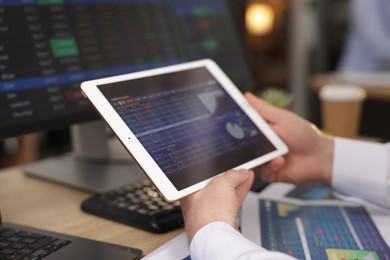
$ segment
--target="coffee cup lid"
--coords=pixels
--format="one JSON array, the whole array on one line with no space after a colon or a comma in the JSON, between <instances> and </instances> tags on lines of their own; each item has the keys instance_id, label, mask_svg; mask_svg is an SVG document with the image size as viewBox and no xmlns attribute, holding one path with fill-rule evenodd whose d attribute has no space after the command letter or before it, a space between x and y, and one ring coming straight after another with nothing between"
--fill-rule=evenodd
<instances>
[{"instance_id":1,"label":"coffee cup lid","mask_svg":"<svg viewBox=\"0 0 390 260\"><path fill-rule=\"evenodd\" d=\"M355 101L361 101L365 99L367 94L365 89L357 85L343 84L330 84L324 86L320 89L319 96L321 100L332 101L336 102Z\"/></svg>"}]
</instances>

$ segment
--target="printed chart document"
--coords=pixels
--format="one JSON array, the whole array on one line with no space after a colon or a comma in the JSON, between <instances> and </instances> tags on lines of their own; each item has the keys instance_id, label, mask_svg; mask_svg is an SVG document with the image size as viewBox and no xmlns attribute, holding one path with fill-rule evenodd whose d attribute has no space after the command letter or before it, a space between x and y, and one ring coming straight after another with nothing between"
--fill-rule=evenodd
<instances>
[{"instance_id":1,"label":"printed chart document","mask_svg":"<svg viewBox=\"0 0 390 260\"><path fill-rule=\"evenodd\" d=\"M336 199L329 188L318 186L311 186L299 187L289 184L276 183L269 186L260 193L250 193L244 202L241 214L241 230L244 236L256 243L270 250L281 251L300 259L390 259L390 212L371 205L348 202Z\"/></svg>"}]
</instances>

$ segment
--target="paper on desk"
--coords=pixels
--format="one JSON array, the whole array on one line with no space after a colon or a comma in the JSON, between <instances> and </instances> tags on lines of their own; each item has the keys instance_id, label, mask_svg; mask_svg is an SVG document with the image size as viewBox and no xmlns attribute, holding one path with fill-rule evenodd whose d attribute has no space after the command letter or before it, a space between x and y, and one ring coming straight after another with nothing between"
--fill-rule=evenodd
<instances>
[{"instance_id":1,"label":"paper on desk","mask_svg":"<svg viewBox=\"0 0 390 260\"><path fill-rule=\"evenodd\" d=\"M169 241L158 248L148 255L141 259L146 260L151 260L172 259L184 259L188 260L190 259L190 255L189 246L186 234L185 232L184 232Z\"/></svg>"},{"instance_id":2,"label":"paper on desk","mask_svg":"<svg viewBox=\"0 0 390 260\"><path fill-rule=\"evenodd\" d=\"M275 232L276 228L282 230L287 226L282 226L281 222L287 219L279 216L280 220L277 220L274 215L270 215L266 218L273 220L269 223L265 219L263 225L274 230L261 230L262 225L261 216L262 216L260 208L260 201L263 201L262 207L271 205L287 216L291 215L291 219L297 222L296 225L299 231L299 226L301 226L301 234L305 241L305 232L304 227L299 224L300 217L299 213L302 208L304 213L308 206L334 206L338 208L342 211L346 207L351 206L364 207L380 233L377 237L379 242L381 234L385 244L390 245L390 215L389 211L381 209L370 204L358 204L350 201L334 200L304 200L285 196L297 186L291 184L277 183L268 186L265 190L260 193L249 193L243 204L241 215L241 228L242 234L250 240L260 245L266 246L265 244L269 243L273 244L277 248L284 247L278 243L279 237L269 238L271 234ZM338 226L335 230L332 225L317 222L313 224L313 228L311 235L318 231L314 226L317 226L319 232L324 233L331 232L342 235L342 230ZM373 252L369 250L364 251L365 247L361 246L361 250L344 250L343 254L355 253L360 254ZM341 253L333 249L325 247L326 250L336 255ZM390 250L386 246L382 253L388 254ZM347 221L348 227L353 231L354 227ZM286 243L286 245L294 247L293 243ZM267 241L261 241L263 235ZM357 240L359 240L358 235L354 234ZM334 237L337 241L340 237ZM371 259L379 259L377 256ZM342 258L333 258L337 260ZM346 216L346 220L350 217ZM310 246L310 241L308 247Z\"/></svg>"}]
</instances>

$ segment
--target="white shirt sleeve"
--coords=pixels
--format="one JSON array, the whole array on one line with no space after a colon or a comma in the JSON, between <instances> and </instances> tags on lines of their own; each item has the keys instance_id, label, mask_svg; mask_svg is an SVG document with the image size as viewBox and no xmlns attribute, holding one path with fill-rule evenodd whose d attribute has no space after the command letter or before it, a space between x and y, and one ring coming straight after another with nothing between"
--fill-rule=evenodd
<instances>
[{"instance_id":1,"label":"white shirt sleeve","mask_svg":"<svg viewBox=\"0 0 390 260\"><path fill-rule=\"evenodd\" d=\"M390 143L388 144L360 141L342 138L335 138L335 150L333 167L332 184L333 188L338 192L351 196L357 197L366 200L383 207L390 208Z\"/></svg>"},{"instance_id":2,"label":"white shirt sleeve","mask_svg":"<svg viewBox=\"0 0 390 260\"><path fill-rule=\"evenodd\" d=\"M289 260L296 259L282 253L269 251L250 241L228 224L224 222L213 222L201 228L195 235L190 246L190 254L192 260L212 260L221 259L225 260L234 259L258 260L262 259L273 260Z\"/></svg>"}]
</instances>

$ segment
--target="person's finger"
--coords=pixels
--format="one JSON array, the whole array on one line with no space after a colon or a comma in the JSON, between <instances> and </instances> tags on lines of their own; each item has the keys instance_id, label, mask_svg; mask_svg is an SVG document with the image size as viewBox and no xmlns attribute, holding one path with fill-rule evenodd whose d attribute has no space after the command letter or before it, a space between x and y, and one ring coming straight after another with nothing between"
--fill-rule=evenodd
<instances>
[{"instance_id":1,"label":"person's finger","mask_svg":"<svg viewBox=\"0 0 390 260\"><path fill-rule=\"evenodd\" d=\"M259 167L259 172L258 170L257 176L261 178L263 181L268 182L269 182L270 176L273 174L270 168L268 167L270 166L261 166L263 167Z\"/></svg>"},{"instance_id":2,"label":"person's finger","mask_svg":"<svg viewBox=\"0 0 390 260\"><path fill-rule=\"evenodd\" d=\"M279 157L278 157L272 160L268 163L270 168L271 169L273 170L271 171L278 171L283 168L283 165L284 167L286 161L285 157L281 156Z\"/></svg>"},{"instance_id":3,"label":"person's finger","mask_svg":"<svg viewBox=\"0 0 390 260\"><path fill-rule=\"evenodd\" d=\"M249 171L249 176L246 182L237 188L236 192L238 199L239 204L241 205L242 202L245 198L251 187L253 183L254 177L254 173L253 171Z\"/></svg>"},{"instance_id":4,"label":"person's finger","mask_svg":"<svg viewBox=\"0 0 390 260\"><path fill-rule=\"evenodd\" d=\"M250 172L247 170L242 170L238 171L234 170L229 170L222 175L222 178L225 178L228 182L231 187L236 188L242 185L247 181L250 176Z\"/></svg>"},{"instance_id":5,"label":"person's finger","mask_svg":"<svg viewBox=\"0 0 390 260\"><path fill-rule=\"evenodd\" d=\"M271 182L275 182L277 179L277 172L273 170L270 166L270 164L264 164L266 165L261 165L259 168L258 174L257 174L263 181L271 183Z\"/></svg>"},{"instance_id":6,"label":"person's finger","mask_svg":"<svg viewBox=\"0 0 390 260\"><path fill-rule=\"evenodd\" d=\"M221 181L225 180L228 184L231 187L235 189L240 186L246 183L250 177L250 172L247 170L239 170L241 171L233 170L229 170L222 175L218 176L211 180L211 183L204 188L208 188L210 186L219 185ZM196 196L197 192L194 193L189 195L185 197L180 199L180 202L184 204L190 203L194 196Z\"/></svg>"},{"instance_id":7,"label":"person's finger","mask_svg":"<svg viewBox=\"0 0 390 260\"><path fill-rule=\"evenodd\" d=\"M259 114L267 121L271 123L278 121L279 118L282 117L281 112L284 111L279 108L275 107L268 103L258 98L250 92L246 92L245 95L248 101Z\"/></svg>"}]
</instances>

